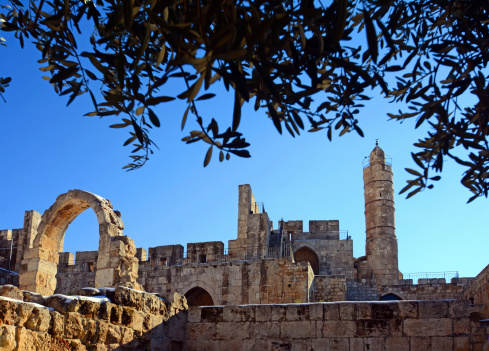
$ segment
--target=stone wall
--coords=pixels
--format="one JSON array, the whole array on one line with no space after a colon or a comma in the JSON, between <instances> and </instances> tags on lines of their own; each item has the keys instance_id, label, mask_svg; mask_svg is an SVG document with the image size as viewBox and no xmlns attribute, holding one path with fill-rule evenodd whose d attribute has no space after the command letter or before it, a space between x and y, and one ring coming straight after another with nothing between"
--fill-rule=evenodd
<instances>
[{"instance_id":1,"label":"stone wall","mask_svg":"<svg viewBox=\"0 0 489 351\"><path fill-rule=\"evenodd\" d=\"M21 229L7 230L0 230L0 268L7 270L15 271L16 260L17 256L17 242L22 231L22 227Z\"/></svg>"},{"instance_id":2,"label":"stone wall","mask_svg":"<svg viewBox=\"0 0 489 351\"><path fill-rule=\"evenodd\" d=\"M276 350L307 351L311 350L374 351L409 351L434 350L452 351L486 350L489 346L488 341L489 327L469 321L470 307L468 301L453 301L416 301L357 303L337 303L231 306L193 307L188 311L187 346L189 351L222 350L238 350L257 351Z\"/></svg>"},{"instance_id":3,"label":"stone wall","mask_svg":"<svg viewBox=\"0 0 489 351\"><path fill-rule=\"evenodd\" d=\"M295 252L304 247L308 248L314 251L318 257L319 261L319 275L345 275L349 278L353 278L354 273L353 264L353 240L327 240L305 239L301 239L292 242L294 252Z\"/></svg>"},{"instance_id":4,"label":"stone wall","mask_svg":"<svg viewBox=\"0 0 489 351\"><path fill-rule=\"evenodd\" d=\"M347 279L346 284L347 289L346 300L349 301L379 301L379 295L377 287L375 280L367 279Z\"/></svg>"},{"instance_id":5,"label":"stone wall","mask_svg":"<svg viewBox=\"0 0 489 351\"><path fill-rule=\"evenodd\" d=\"M343 275L339 275L337 276L315 276L314 278L311 301L314 302L324 302L345 301L347 288L346 283L346 277Z\"/></svg>"},{"instance_id":6,"label":"stone wall","mask_svg":"<svg viewBox=\"0 0 489 351\"><path fill-rule=\"evenodd\" d=\"M467 280L461 280L457 278L452 279L452 283L446 283L444 278L440 279L427 279L425 280L419 279L417 285L410 284L404 280L400 280L400 285L383 286L379 288L379 298L390 293L394 294L405 300L431 300L454 299L460 294L467 285Z\"/></svg>"},{"instance_id":7,"label":"stone wall","mask_svg":"<svg viewBox=\"0 0 489 351\"><path fill-rule=\"evenodd\" d=\"M138 282L148 291L159 293L165 296L170 296L175 292L185 294L190 290L197 287L204 289L211 295L214 304L250 304L304 302L309 302L309 288L312 284L313 276L310 266L307 262L293 263L287 258L280 259L269 259L228 262L216 262L205 264L192 264L177 266L140 266Z\"/></svg>"},{"instance_id":8,"label":"stone wall","mask_svg":"<svg viewBox=\"0 0 489 351\"><path fill-rule=\"evenodd\" d=\"M473 298L474 303L483 306L481 312L484 318L489 318L489 264L476 276L468 287L460 294L460 298L467 299Z\"/></svg>"},{"instance_id":9,"label":"stone wall","mask_svg":"<svg viewBox=\"0 0 489 351\"><path fill-rule=\"evenodd\" d=\"M120 350L183 350L185 341L186 311L186 301L177 294L171 304L154 295L120 287L106 290L87 289L80 292L86 295L101 293L105 295L96 297L54 295L44 298L38 294L23 292L12 286L1 286L0 291L0 350L41 351L95 350L99 351Z\"/></svg>"},{"instance_id":10,"label":"stone wall","mask_svg":"<svg viewBox=\"0 0 489 351\"><path fill-rule=\"evenodd\" d=\"M95 272L68 272L66 273L59 273L56 275L57 283L55 293L62 294L73 295L80 289L84 287L95 287Z\"/></svg>"}]
</instances>

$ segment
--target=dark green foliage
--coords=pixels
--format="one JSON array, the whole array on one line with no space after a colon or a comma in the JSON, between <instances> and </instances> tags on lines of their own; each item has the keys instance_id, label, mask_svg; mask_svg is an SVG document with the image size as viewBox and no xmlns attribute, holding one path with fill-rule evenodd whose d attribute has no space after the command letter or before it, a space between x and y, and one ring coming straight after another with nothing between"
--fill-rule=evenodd
<instances>
[{"instance_id":1,"label":"dark green foliage","mask_svg":"<svg viewBox=\"0 0 489 351\"><path fill-rule=\"evenodd\" d=\"M324 130L331 141L335 130L339 136L354 131L363 137L357 118L364 101L381 91L386 98L407 103L409 111L389 114L393 120L417 119L416 127L428 122L432 127L427 137L414 145L420 150L412 155L420 171L408 170L415 177L403 190L410 197L441 177L429 175L430 171L441 172L444 158L449 157L467 168L461 183L473 192L470 201L481 195L488 196L489 152L487 137L489 130L489 89L487 67L489 56L489 2L485 0L363 0L335 0L324 4L318 1L146 0L34 0L30 1L10 0L10 6L0 6L3 32L12 32L23 46L25 37L33 40L42 54L42 70L49 73L48 79L59 95L68 95L68 104L83 93L89 92L94 109L88 116L120 116L122 122L114 124L114 128L131 128L130 137L123 145L134 144L132 162L123 168L134 169L143 166L155 146L149 135L150 128L164 126L152 107L179 98L189 104L182 117L182 130L190 114L194 116L198 128L182 139L187 143L204 141L209 144L203 166L209 164L214 147L219 149L219 161L228 160L231 153L241 157L249 157L248 144L239 131L242 104L253 101L256 110L263 108L280 134L285 129L293 136L305 128L304 121L310 122L309 132ZM215 98L214 93L208 91L215 84L222 84L227 90L234 89L232 126L223 126L210 116L200 116L197 102ZM184 81L185 90L170 96L162 92L165 85L174 81ZM91 50L80 52L73 31L79 32L77 36L90 42ZM80 32L82 20L91 22L94 29L92 33ZM477 103L462 107L460 98L471 95ZM101 87L103 100L97 101L92 91ZM454 153L461 147L467 150L467 158ZM5 80L0 80L0 94L4 92Z\"/></svg>"}]
</instances>

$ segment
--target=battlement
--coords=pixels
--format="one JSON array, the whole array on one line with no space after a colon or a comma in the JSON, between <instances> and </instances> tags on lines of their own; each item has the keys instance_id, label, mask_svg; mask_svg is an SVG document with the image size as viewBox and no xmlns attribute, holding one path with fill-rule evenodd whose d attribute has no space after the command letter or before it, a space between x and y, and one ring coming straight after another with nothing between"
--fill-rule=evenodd
<instances>
[{"instance_id":1,"label":"battlement","mask_svg":"<svg viewBox=\"0 0 489 351\"><path fill-rule=\"evenodd\" d=\"M98 255L98 251L77 251L75 256L72 252L60 252L59 255L58 273L68 273L95 272L97 263Z\"/></svg>"},{"instance_id":2,"label":"battlement","mask_svg":"<svg viewBox=\"0 0 489 351\"><path fill-rule=\"evenodd\" d=\"M288 221L283 221L283 226L282 231L287 238L292 241L309 240L347 240L351 239L348 234L348 231L339 231L339 220L309 220L309 232L303 232L303 220L292 220ZM280 231L280 228L274 231Z\"/></svg>"}]
</instances>

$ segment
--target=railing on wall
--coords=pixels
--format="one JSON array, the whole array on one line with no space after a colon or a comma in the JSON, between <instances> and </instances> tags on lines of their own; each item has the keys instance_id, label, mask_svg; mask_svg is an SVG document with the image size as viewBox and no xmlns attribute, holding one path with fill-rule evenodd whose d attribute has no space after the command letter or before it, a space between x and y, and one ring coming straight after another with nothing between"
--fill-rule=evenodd
<instances>
[{"instance_id":1,"label":"railing on wall","mask_svg":"<svg viewBox=\"0 0 489 351\"><path fill-rule=\"evenodd\" d=\"M366 156L362 162L363 168L364 169L370 166L370 157L368 156ZM392 158L391 156L385 155L385 164L391 166L392 166Z\"/></svg>"},{"instance_id":2,"label":"railing on wall","mask_svg":"<svg viewBox=\"0 0 489 351\"><path fill-rule=\"evenodd\" d=\"M429 280L436 279L445 279L445 282L450 283L453 278L459 278L459 271L447 271L445 272L429 272L407 273L403 273L403 280L412 280L412 284L417 284L430 283Z\"/></svg>"},{"instance_id":3,"label":"railing on wall","mask_svg":"<svg viewBox=\"0 0 489 351\"><path fill-rule=\"evenodd\" d=\"M264 213L265 211L264 203L262 202L255 202L250 205L250 212L257 213Z\"/></svg>"}]
</instances>

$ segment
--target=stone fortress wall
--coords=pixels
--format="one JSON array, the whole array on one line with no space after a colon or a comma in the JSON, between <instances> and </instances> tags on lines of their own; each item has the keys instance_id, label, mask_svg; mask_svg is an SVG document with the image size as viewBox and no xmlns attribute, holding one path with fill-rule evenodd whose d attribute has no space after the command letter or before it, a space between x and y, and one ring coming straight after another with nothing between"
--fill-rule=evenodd
<instances>
[{"instance_id":1,"label":"stone fortress wall","mask_svg":"<svg viewBox=\"0 0 489 351\"><path fill-rule=\"evenodd\" d=\"M19 290L12 286L0 287L0 350L44 349L48 343L55 343L59 349L134 350L143 348L149 350L227 350L231 347L244 350L299 350L320 349L356 350L475 350L489 349L486 320L489 316L489 267L475 278L419 279L416 285L398 271L391 168L378 145L370 154L370 162L365 168L366 256L354 258L351 237L340 229L338 220L310 221L309 232L303 232L303 221L281 221L275 230L262 205L256 201L249 185L239 186L238 237L228 242L228 248L221 242L188 243L185 251L182 245L166 245L148 249L136 248L133 241L122 233L123 223L109 201L88 192L73 190L59 196L54 204L42 214L35 211L26 211L23 229L0 231L0 274L0 284L12 283L37 294ZM64 231L75 217L88 208L94 210L98 219L100 237L98 250L75 253L63 252ZM99 304L87 303L87 299L63 297L54 293L90 295L94 291L105 296ZM161 299L176 296L177 308ZM174 316L162 311L166 308L181 311ZM385 299L407 300L394 302L378 301ZM101 333L108 339L102 340L96 336ZM187 323L186 302L190 306Z\"/></svg>"},{"instance_id":2,"label":"stone fortress wall","mask_svg":"<svg viewBox=\"0 0 489 351\"><path fill-rule=\"evenodd\" d=\"M185 298L176 294L172 302L168 302L156 295L122 287L111 289L82 289L77 296L54 295L46 297L7 285L0 288L0 350L43 351L93 350L102 351L146 350L163 351L190 351L225 350L262 351L289 350L293 351L328 350L410 351L415 350L471 351L486 350L489 346L489 322L476 317L480 314L480 306L471 304L468 300L355 302L342 302L303 304L285 304L239 305L187 307Z\"/></svg>"},{"instance_id":3,"label":"stone fortress wall","mask_svg":"<svg viewBox=\"0 0 489 351\"><path fill-rule=\"evenodd\" d=\"M60 196L54 205L42 215L34 211L26 211L23 229L0 231L0 282L19 284L19 276L14 274L24 271L32 276L26 282L38 281L51 287L46 291L69 294L85 287L98 287L97 278L107 281L121 280L123 284L139 284L148 291L170 296L175 292L186 294L197 290L206 295L205 301L210 304L283 303L325 301L377 301L387 295L400 299L450 299L459 295L472 278L456 278L449 282L439 279L420 279L416 285L410 279L403 279L397 268L397 240L395 235L392 169L381 149L377 145L370 155L369 163L364 169L365 192L366 244L366 256L354 258L353 242L347 231L341 231L338 220L310 220L308 233L303 231L303 220L279 221L276 229L261 204L257 202L249 185L239 185L238 222L237 238L228 241L227 249L221 241L188 243L186 249L181 245L165 245L146 249L136 247L128 237L121 236L123 224L110 202L95 195L77 190ZM64 230L78 214L90 207L96 211L101 231L99 250L73 253L62 252ZM110 263L107 256L111 249L132 257L129 266L126 259ZM39 255L42 262L36 263L36 255L43 252L42 244L48 247L48 255ZM46 240L35 241L40 227ZM45 271L31 274L35 266ZM56 223L51 225L47 219L52 218ZM58 245L51 237L59 238ZM119 268L126 267L124 274ZM100 257L100 248L104 250Z\"/></svg>"},{"instance_id":4,"label":"stone fortress wall","mask_svg":"<svg viewBox=\"0 0 489 351\"><path fill-rule=\"evenodd\" d=\"M376 351L415 351L428 350L439 351L486 350L489 345L487 338L489 329L486 322L473 322L470 317L473 309L467 301L408 301L386 302L366 302L350 303L346 302L278 305L217 306L195 307L189 309L187 331L187 351L216 350L330 350L353 351L363 350Z\"/></svg>"}]
</instances>

